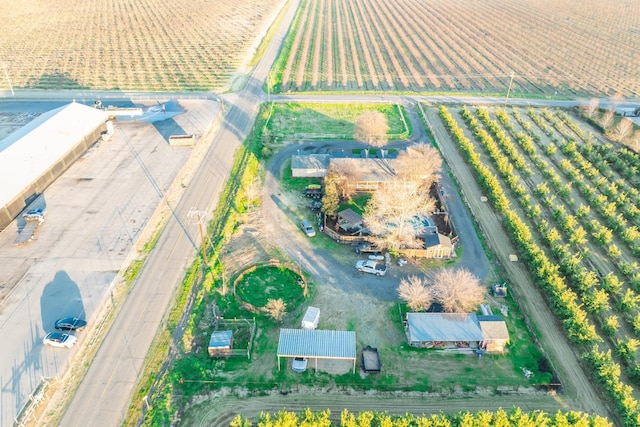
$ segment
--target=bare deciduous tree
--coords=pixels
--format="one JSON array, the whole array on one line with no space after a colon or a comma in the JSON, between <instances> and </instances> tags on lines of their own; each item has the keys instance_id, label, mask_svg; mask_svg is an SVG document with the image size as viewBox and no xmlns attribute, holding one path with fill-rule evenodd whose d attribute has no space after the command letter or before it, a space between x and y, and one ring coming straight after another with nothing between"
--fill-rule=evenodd
<instances>
[{"instance_id":1,"label":"bare deciduous tree","mask_svg":"<svg viewBox=\"0 0 640 427\"><path fill-rule=\"evenodd\" d=\"M371 111L363 114L357 118L355 125L354 137L358 140L374 147L382 147L387 143L389 127L386 117L383 113L376 111Z\"/></svg>"},{"instance_id":2,"label":"bare deciduous tree","mask_svg":"<svg viewBox=\"0 0 640 427\"><path fill-rule=\"evenodd\" d=\"M626 100L624 96L621 92L617 92L609 98L609 110L613 112L615 112L616 108Z\"/></svg>"},{"instance_id":3,"label":"bare deciduous tree","mask_svg":"<svg viewBox=\"0 0 640 427\"><path fill-rule=\"evenodd\" d=\"M590 118L593 118L597 112L599 108L599 99L597 98L592 98L589 103L583 106L583 110L584 110L586 116Z\"/></svg>"},{"instance_id":4,"label":"bare deciduous tree","mask_svg":"<svg viewBox=\"0 0 640 427\"><path fill-rule=\"evenodd\" d=\"M630 134L633 129L633 122L627 118L622 118L615 127L615 128L613 133L617 141L622 141L626 136Z\"/></svg>"},{"instance_id":5,"label":"bare deciduous tree","mask_svg":"<svg viewBox=\"0 0 640 427\"><path fill-rule=\"evenodd\" d=\"M354 158L341 158L331 162L329 171L328 172L329 179L333 180L335 183L339 198L343 200L350 200L355 193L355 186L349 184L359 181L363 173L360 159Z\"/></svg>"},{"instance_id":6,"label":"bare deciduous tree","mask_svg":"<svg viewBox=\"0 0 640 427\"><path fill-rule=\"evenodd\" d=\"M412 275L401 280L398 290L399 295L402 300L406 301L409 308L414 311L423 311L429 308L432 302L432 298L427 286L425 279Z\"/></svg>"},{"instance_id":7,"label":"bare deciduous tree","mask_svg":"<svg viewBox=\"0 0 640 427\"><path fill-rule=\"evenodd\" d=\"M442 168L442 160L438 151L432 146L425 144L418 144L409 147L404 151L399 154L394 164L394 168L399 178L406 181L414 181L419 182L427 190L433 182L437 180Z\"/></svg>"},{"instance_id":8,"label":"bare deciduous tree","mask_svg":"<svg viewBox=\"0 0 640 427\"><path fill-rule=\"evenodd\" d=\"M435 202L423 188L417 183L398 179L388 183L373 194L366 207L363 218L372 235L371 241L382 250L391 250L396 251L403 248L417 248L422 247L423 243L418 237L425 233L418 218L429 214L434 210Z\"/></svg>"},{"instance_id":9,"label":"bare deciduous tree","mask_svg":"<svg viewBox=\"0 0 640 427\"><path fill-rule=\"evenodd\" d=\"M429 289L433 299L441 304L446 312L472 312L477 306L483 302L486 290L480 283L478 278L469 271L463 268L455 270L451 269L442 269L432 274L433 279L433 283Z\"/></svg>"},{"instance_id":10,"label":"bare deciduous tree","mask_svg":"<svg viewBox=\"0 0 640 427\"><path fill-rule=\"evenodd\" d=\"M276 321L281 321L284 316L286 308L286 303L281 299L268 299L266 306L261 309Z\"/></svg>"},{"instance_id":11,"label":"bare deciduous tree","mask_svg":"<svg viewBox=\"0 0 640 427\"><path fill-rule=\"evenodd\" d=\"M611 110L607 110L603 115L601 120L601 124L602 126L605 130L606 131L613 122L614 118L614 112Z\"/></svg>"},{"instance_id":12,"label":"bare deciduous tree","mask_svg":"<svg viewBox=\"0 0 640 427\"><path fill-rule=\"evenodd\" d=\"M640 130L636 130L633 135L630 142L629 147L630 148L636 152L640 153Z\"/></svg>"}]
</instances>

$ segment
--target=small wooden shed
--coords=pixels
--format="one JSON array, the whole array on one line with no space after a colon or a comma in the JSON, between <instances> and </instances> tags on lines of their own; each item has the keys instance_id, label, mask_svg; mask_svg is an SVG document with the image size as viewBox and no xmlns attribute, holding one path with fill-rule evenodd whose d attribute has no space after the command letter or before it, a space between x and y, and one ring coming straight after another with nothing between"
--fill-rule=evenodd
<instances>
[{"instance_id":1,"label":"small wooden shed","mask_svg":"<svg viewBox=\"0 0 640 427\"><path fill-rule=\"evenodd\" d=\"M211 357L227 357L231 355L233 336L233 331L229 330L223 331L214 331L211 335L209 344L208 348L208 352Z\"/></svg>"}]
</instances>

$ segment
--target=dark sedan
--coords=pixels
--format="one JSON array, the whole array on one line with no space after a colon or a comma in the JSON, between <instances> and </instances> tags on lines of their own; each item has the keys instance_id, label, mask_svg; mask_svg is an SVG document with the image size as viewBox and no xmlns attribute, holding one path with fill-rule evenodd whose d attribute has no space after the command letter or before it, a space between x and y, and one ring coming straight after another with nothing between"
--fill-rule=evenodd
<instances>
[{"instance_id":1,"label":"dark sedan","mask_svg":"<svg viewBox=\"0 0 640 427\"><path fill-rule=\"evenodd\" d=\"M81 330L86 327L87 323L86 321L78 318L70 317L60 319L55 322L55 329L60 330L70 331L77 330Z\"/></svg>"}]
</instances>

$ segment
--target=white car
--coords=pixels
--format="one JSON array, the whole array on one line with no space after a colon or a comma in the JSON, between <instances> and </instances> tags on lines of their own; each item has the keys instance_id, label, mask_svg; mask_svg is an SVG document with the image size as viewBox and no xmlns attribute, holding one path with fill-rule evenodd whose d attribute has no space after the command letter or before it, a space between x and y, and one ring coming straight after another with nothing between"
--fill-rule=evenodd
<instances>
[{"instance_id":1,"label":"white car","mask_svg":"<svg viewBox=\"0 0 640 427\"><path fill-rule=\"evenodd\" d=\"M47 334L43 340L43 344L54 347L65 348L70 348L74 346L77 341L77 337L63 332L52 332Z\"/></svg>"},{"instance_id":2,"label":"white car","mask_svg":"<svg viewBox=\"0 0 640 427\"><path fill-rule=\"evenodd\" d=\"M307 359L305 358L297 357L293 359L292 364L292 369L294 372L301 373L306 371L307 365Z\"/></svg>"}]
</instances>

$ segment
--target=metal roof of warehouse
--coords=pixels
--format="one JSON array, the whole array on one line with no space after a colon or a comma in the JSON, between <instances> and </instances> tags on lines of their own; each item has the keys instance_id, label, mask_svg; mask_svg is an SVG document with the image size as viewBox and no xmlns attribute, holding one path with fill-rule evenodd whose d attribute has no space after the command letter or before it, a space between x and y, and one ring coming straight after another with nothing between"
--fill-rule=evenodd
<instances>
[{"instance_id":1,"label":"metal roof of warehouse","mask_svg":"<svg viewBox=\"0 0 640 427\"><path fill-rule=\"evenodd\" d=\"M22 191L77 145L80 141L108 119L108 115L104 112L91 107L74 102L41 115L0 142L0 208L8 203Z\"/></svg>"},{"instance_id":2,"label":"metal roof of warehouse","mask_svg":"<svg viewBox=\"0 0 640 427\"><path fill-rule=\"evenodd\" d=\"M356 359L356 343L355 332L350 331L317 330L295 329L281 329L280 334L277 353L278 357L309 357L322 358L345 359Z\"/></svg>"}]
</instances>

